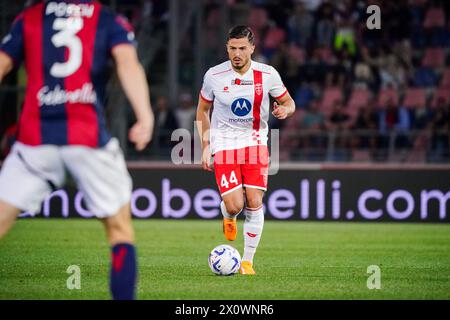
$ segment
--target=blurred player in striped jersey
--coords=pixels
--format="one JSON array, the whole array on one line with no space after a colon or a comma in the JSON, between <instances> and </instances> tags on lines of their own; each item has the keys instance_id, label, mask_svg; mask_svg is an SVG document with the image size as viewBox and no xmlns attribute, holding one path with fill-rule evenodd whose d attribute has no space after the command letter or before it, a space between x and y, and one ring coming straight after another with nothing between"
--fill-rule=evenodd
<instances>
[{"instance_id":1,"label":"blurred player in striped jersey","mask_svg":"<svg viewBox=\"0 0 450 320\"><path fill-rule=\"evenodd\" d=\"M253 267L253 259L263 231L264 217L262 199L267 187L269 155L267 146L270 105L269 95L275 99L272 114L279 119L285 119L295 112L295 104L284 85L278 73L272 66L252 61L251 56L255 48L253 31L245 26L236 26L230 30L226 46L229 60L211 68L206 72L199 98L197 117L199 133L202 140L202 168L211 172L210 163L211 154L214 155L214 168L216 180L223 200L220 206L223 217L223 229L226 239L232 241L236 239L237 231L236 217L245 207L244 238L244 250L240 272L244 274L255 274ZM214 103L211 121L209 114Z\"/></svg>"},{"instance_id":2,"label":"blurred player in striped jersey","mask_svg":"<svg viewBox=\"0 0 450 320\"><path fill-rule=\"evenodd\" d=\"M38 212L45 197L64 184L66 168L74 178L79 189L83 192L87 206L105 225L107 237L112 247L112 263L110 277L110 288L114 299L135 299L137 269L133 230L131 222L130 203L132 183L117 139L111 137L106 127L104 108L107 64L110 58L114 60L119 79L135 113L137 121L130 130L129 138L140 151L151 141L154 120L150 105L149 91L144 71L137 57L132 28L125 19L116 15L96 1L63 1L53 0L40 2L24 10L14 21L10 33L5 36L0 47L0 82L6 74L23 61L28 77L25 100L19 122L17 141L5 161L0 173L0 237L5 235L21 211Z\"/></svg>"}]
</instances>

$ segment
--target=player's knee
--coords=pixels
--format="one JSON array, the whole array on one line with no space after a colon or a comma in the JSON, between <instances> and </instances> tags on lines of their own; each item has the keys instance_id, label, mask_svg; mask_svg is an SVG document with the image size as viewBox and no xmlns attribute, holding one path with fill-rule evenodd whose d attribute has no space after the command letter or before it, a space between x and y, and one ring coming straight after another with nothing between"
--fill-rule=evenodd
<instances>
[{"instance_id":1,"label":"player's knee","mask_svg":"<svg viewBox=\"0 0 450 320\"><path fill-rule=\"evenodd\" d=\"M242 210L244 208L240 207L234 206L229 210L227 210L230 215L235 215L239 214Z\"/></svg>"},{"instance_id":2,"label":"player's knee","mask_svg":"<svg viewBox=\"0 0 450 320\"><path fill-rule=\"evenodd\" d=\"M239 203L239 202L237 203L225 203L225 206L228 214L232 215L236 215L240 213L242 211L243 207L243 202Z\"/></svg>"}]
</instances>

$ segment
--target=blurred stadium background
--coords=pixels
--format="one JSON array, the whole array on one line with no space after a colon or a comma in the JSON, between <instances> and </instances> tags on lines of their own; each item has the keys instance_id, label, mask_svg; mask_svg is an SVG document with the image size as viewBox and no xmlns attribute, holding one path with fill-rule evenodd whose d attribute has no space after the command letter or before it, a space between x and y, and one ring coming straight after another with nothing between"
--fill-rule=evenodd
<instances>
[{"instance_id":1,"label":"blurred stadium background","mask_svg":"<svg viewBox=\"0 0 450 320\"><path fill-rule=\"evenodd\" d=\"M156 119L155 139L144 152L137 154L127 140L127 130L133 122L131 110L114 76L108 86L108 104L111 129L120 139L128 160L170 160L171 134L175 128L185 128L192 132L198 94L204 72L210 67L227 59L224 44L228 28L237 24L249 24L258 36L254 60L271 64L279 71L296 103L297 111L294 117L283 123L270 119L271 128L281 128L281 160L299 162L357 162L444 163L450 161L450 1L439 0L364 1L358 0L286 0L282 1L264 0L199 0L191 1L169 0L111 0L101 1L127 17L134 25L139 46L139 54L148 76ZM2 156L6 155L14 134L17 117L22 102L25 82L24 70L20 69L18 73L11 73L0 88L0 131ZM12 1L0 0L0 36L6 34L13 19L22 9L34 1ZM372 3L381 7L381 30L370 30L365 26L368 15L365 10Z\"/></svg>"}]
</instances>

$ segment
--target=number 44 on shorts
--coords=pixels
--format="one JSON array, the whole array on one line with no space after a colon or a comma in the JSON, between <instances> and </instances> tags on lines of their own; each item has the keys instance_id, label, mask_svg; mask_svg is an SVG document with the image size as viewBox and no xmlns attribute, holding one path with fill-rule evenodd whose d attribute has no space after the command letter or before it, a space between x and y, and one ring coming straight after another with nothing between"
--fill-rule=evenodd
<instances>
[{"instance_id":1,"label":"number 44 on shorts","mask_svg":"<svg viewBox=\"0 0 450 320\"><path fill-rule=\"evenodd\" d=\"M230 182L231 183L233 183L237 186L238 185L238 181L234 170L232 171L231 171L229 179L227 181L227 178L225 174L222 174L221 181L221 187L227 188L228 190Z\"/></svg>"}]
</instances>

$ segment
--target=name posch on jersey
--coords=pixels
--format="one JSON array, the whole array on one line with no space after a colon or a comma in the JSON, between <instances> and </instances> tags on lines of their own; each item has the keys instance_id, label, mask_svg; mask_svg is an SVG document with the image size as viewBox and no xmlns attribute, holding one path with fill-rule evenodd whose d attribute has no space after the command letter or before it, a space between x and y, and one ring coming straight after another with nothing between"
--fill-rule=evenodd
<instances>
[{"instance_id":1,"label":"name posch on jersey","mask_svg":"<svg viewBox=\"0 0 450 320\"><path fill-rule=\"evenodd\" d=\"M63 104L68 102L73 103L90 104L94 104L97 100L97 96L93 88L93 83L86 83L79 89L72 91L67 91L63 89L57 84L54 89L50 90L48 86L45 86L39 90L37 96L39 103L39 107L46 106L53 106Z\"/></svg>"},{"instance_id":2,"label":"name posch on jersey","mask_svg":"<svg viewBox=\"0 0 450 320\"><path fill-rule=\"evenodd\" d=\"M94 11L95 7L93 4L69 4L62 2L49 2L46 8L45 14L48 15L54 14L57 17L85 17L90 18L94 15Z\"/></svg>"}]
</instances>

